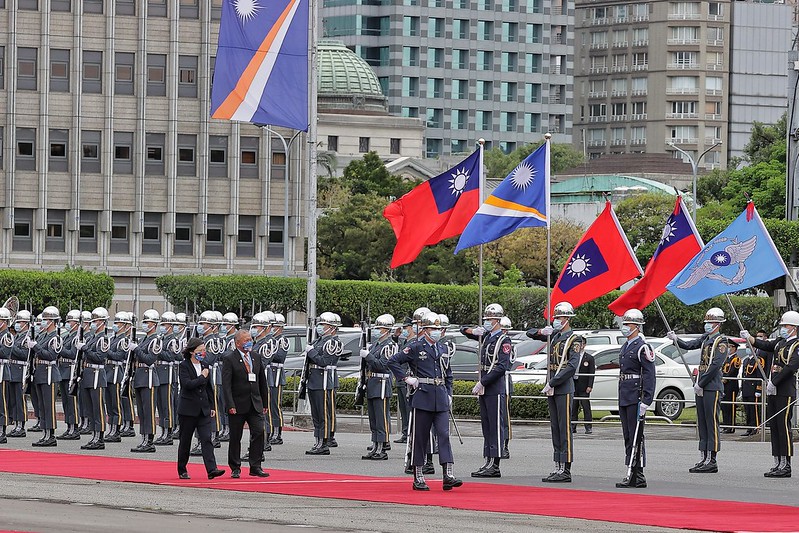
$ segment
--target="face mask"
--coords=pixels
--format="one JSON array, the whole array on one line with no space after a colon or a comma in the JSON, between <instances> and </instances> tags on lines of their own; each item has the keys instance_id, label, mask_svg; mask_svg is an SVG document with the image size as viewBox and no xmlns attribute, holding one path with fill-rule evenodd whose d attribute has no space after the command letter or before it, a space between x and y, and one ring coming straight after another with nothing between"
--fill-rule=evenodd
<instances>
[{"instance_id":1,"label":"face mask","mask_svg":"<svg viewBox=\"0 0 799 533\"><path fill-rule=\"evenodd\" d=\"M259 332L258 328L252 327L251 327L249 331L251 336L254 338L256 338L259 336Z\"/></svg>"},{"instance_id":2,"label":"face mask","mask_svg":"<svg viewBox=\"0 0 799 533\"><path fill-rule=\"evenodd\" d=\"M196 330L197 334L200 336L204 335L206 331L206 326L202 324L198 324L200 325L197 325Z\"/></svg>"},{"instance_id":3,"label":"face mask","mask_svg":"<svg viewBox=\"0 0 799 533\"><path fill-rule=\"evenodd\" d=\"M159 326L159 333L162 335L166 335L167 333L167 326L163 325Z\"/></svg>"},{"instance_id":4,"label":"face mask","mask_svg":"<svg viewBox=\"0 0 799 533\"><path fill-rule=\"evenodd\" d=\"M118 324L114 324L112 327L112 329L114 333L118 333L120 329L120 326Z\"/></svg>"},{"instance_id":5,"label":"face mask","mask_svg":"<svg viewBox=\"0 0 799 533\"><path fill-rule=\"evenodd\" d=\"M245 353L249 353L251 350L253 346L253 342L251 341L247 341L242 345L242 349Z\"/></svg>"},{"instance_id":6,"label":"face mask","mask_svg":"<svg viewBox=\"0 0 799 533\"><path fill-rule=\"evenodd\" d=\"M789 336L789 332L788 328L784 327L781 327L779 333L780 337L784 338L782 339L787 339Z\"/></svg>"},{"instance_id":7,"label":"face mask","mask_svg":"<svg viewBox=\"0 0 799 533\"><path fill-rule=\"evenodd\" d=\"M429 330L428 334L433 341L438 341L441 337L441 332L440 330L432 329L434 330Z\"/></svg>"},{"instance_id":8,"label":"face mask","mask_svg":"<svg viewBox=\"0 0 799 533\"><path fill-rule=\"evenodd\" d=\"M317 325L316 328L316 332L319 337L323 336L324 334L325 329L323 325Z\"/></svg>"},{"instance_id":9,"label":"face mask","mask_svg":"<svg viewBox=\"0 0 799 533\"><path fill-rule=\"evenodd\" d=\"M493 322L490 320L484 320L483 324L483 328L487 331L492 331L493 329Z\"/></svg>"},{"instance_id":10,"label":"face mask","mask_svg":"<svg viewBox=\"0 0 799 533\"><path fill-rule=\"evenodd\" d=\"M705 323L704 326L704 331L707 333L712 333L715 328L715 324L711 323Z\"/></svg>"},{"instance_id":11,"label":"face mask","mask_svg":"<svg viewBox=\"0 0 799 533\"><path fill-rule=\"evenodd\" d=\"M562 329L563 327L563 323L561 319L557 318L553 320L552 325L553 330L558 331Z\"/></svg>"},{"instance_id":12,"label":"face mask","mask_svg":"<svg viewBox=\"0 0 799 533\"><path fill-rule=\"evenodd\" d=\"M407 339L409 335L409 331L407 329L403 329L400 333L399 338L402 339Z\"/></svg>"},{"instance_id":13,"label":"face mask","mask_svg":"<svg viewBox=\"0 0 799 533\"><path fill-rule=\"evenodd\" d=\"M201 362L205 359L206 353L204 352L198 352L194 354L195 359L196 359Z\"/></svg>"},{"instance_id":14,"label":"face mask","mask_svg":"<svg viewBox=\"0 0 799 533\"><path fill-rule=\"evenodd\" d=\"M18 332L22 331L22 324L20 323L15 323L14 326L15 331Z\"/></svg>"},{"instance_id":15,"label":"face mask","mask_svg":"<svg viewBox=\"0 0 799 533\"><path fill-rule=\"evenodd\" d=\"M98 324L94 322L93 321L90 325L90 332L95 333L98 328Z\"/></svg>"},{"instance_id":16,"label":"face mask","mask_svg":"<svg viewBox=\"0 0 799 533\"><path fill-rule=\"evenodd\" d=\"M372 338L379 339L377 338L381 338L384 334L384 330L380 328L372 328L372 333L371 331Z\"/></svg>"},{"instance_id":17,"label":"face mask","mask_svg":"<svg viewBox=\"0 0 799 533\"><path fill-rule=\"evenodd\" d=\"M626 325L622 325L620 329L621 332L624 337L629 337L632 332L632 328L630 326Z\"/></svg>"}]
</instances>

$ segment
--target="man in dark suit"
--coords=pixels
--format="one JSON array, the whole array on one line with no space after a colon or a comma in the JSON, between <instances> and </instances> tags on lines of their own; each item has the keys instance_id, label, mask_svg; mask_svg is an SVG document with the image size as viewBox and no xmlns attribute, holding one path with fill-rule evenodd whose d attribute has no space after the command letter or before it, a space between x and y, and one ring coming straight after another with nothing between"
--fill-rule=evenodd
<instances>
[{"instance_id":1,"label":"man in dark suit","mask_svg":"<svg viewBox=\"0 0 799 533\"><path fill-rule=\"evenodd\" d=\"M249 332L240 329L234 337L235 348L224 354L222 369L222 384L226 406L228 407L230 434L228 461L232 471L231 477L239 479L241 466L241 441L244 423L247 422L250 430L249 463L251 476L268 477L268 473L264 472L261 466L261 460L264 449L265 431L263 414L267 412L268 400L268 391L266 377L259 357L252 357L251 352L253 345L252 338Z\"/></svg>"},{"instance_id":2,"label":"man in dark suit","mask_svg":"<svg viewBox=\"0 0 799 533\"><path fill-rule=\"evenodd\" d=\"M581 406L584 414L585 434L592 434L592 414L590 400L590 394L592 390L594 382L595 366L595 361L594 357L583 350L580 356L579 365L577 371L574 376L575 392L572 404L571 415L572 422L571 427L572 433L576 433L579 413Z\"/></svg>"}]
</instances>

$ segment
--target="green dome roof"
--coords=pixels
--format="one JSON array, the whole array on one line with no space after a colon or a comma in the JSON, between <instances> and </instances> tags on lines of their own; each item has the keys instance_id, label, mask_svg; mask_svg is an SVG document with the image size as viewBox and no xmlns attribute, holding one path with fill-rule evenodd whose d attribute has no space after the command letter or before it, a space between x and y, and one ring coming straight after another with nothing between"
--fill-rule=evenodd
<instances>
[{"instance_id":1,"label":"green dome roof","mask_svg":"<svg viewBox=\"0 0 799 533\"><path fill-rule=\"evenodd\" d=\"M318 93L319 109L330 110L372 112L386 113L387 109L387 102L375 73L367 62L339 41L322 39L318 43Z\"/></svg>"}]
</instances>

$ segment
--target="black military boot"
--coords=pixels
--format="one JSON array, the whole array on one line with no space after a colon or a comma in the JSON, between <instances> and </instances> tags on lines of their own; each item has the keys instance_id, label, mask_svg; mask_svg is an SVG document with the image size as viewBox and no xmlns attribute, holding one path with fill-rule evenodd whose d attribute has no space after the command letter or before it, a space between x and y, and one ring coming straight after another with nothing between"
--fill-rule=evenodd
<instances>
[{"instance_id":1,"label":"black military boot","mask_svg":"<svg viewBox=\"0 0 799 533\"><path fill-rule=\"evenodd\" d=\"M36 423L27 431L34 433L42 432L43 430L41 427L41 421L37 419Z\"/></svg>"},{"instance_id":2,"label":"black military boot","mask_svg":"<svg viewBox=\"0 0 799 533\"><path fill-rule=\"evenodd\" d=\"M710 460L696 468L695 473L718 473L718 466L715 457L712 457Z\"/></svg>"},{"instance_id":3,"label":"black military boot","mask_svg":"<svg viewBox=\"0 0 799 533\"><path fill-rule=\"evenodd\" d=\"M274 437L270 440L270 444L275 445L281 445L283 444L282 433L282 427L278 427Z\"/></svg>"},{"instance_id":4,"label":"black military boot","mask_svg":"<svg viewBox=\"0 0 799 533\"><path fill-rule=\"evenodd\" d=\"M54 433L54 429L45 429L44 432L44 438L40 445L42 447L50 447L57 446L57 440Z\"/></svg>"},{"instance_id":5,"label":"black military boot","mask_svg":"<svg viewBox=\"0 0 799 533\"><path fill-rule=\"evenodd\" d=\"M120 427L119 425L114 425L108 435L105 436L104 442L115 443L121 442Z\"/></svg>"},{"instance_id":6,"label":"black military boot","mask_svg":"<svg viewBox=\"0 0 799 533\"><path fill-rule=\"evenodd\" d=\"M329 439L327 439L327 446L331 448L335 448L339 446L338 445L337 441L336 441L333 433L331 433L331 435Z\"/></svg>"},{"instance_id":7,"label":"black military boot","mask_svg":"<svg viewBox=\"0 0 799 533\"><path fill-rule=\"evenodd\" d=\"M24 423L20 422L15 422L15 428L11 432L7 434L7 437L19 438L20 437L25 437L27 433L24 426Z\"/></svg>"},{"instance_id":8,"label":"black military boot","mask_svg":"<svg viewBox=\"0 0 799 533\"><path fill-rule=\"evenodd\" d=\"M509 441L510 440L506 439L503 446L501 453L501 459L508 459L510 458L509 445Z\"/></svg>"},{"instance_id":9,"label":"black military boot","mask_svg":"<svg viewBox=\"0 0 799 533\"><path fill-rule=\"evenodd\" d=\"M448 491L454 488L462 486L463 482L459 479L454 476L454 467L453 463L447 463L442 465L443 475L443 490Z\"/></svg>"},{"instance_id":10,"label":"black military boot","mask_svg":"<svg viewBox=\"0 0 799 533\"><path fill-rule=\"evenodd\" d=\"M0 426L0 444L4 444L7 443L6 428L6 426Z\"/></svg>"},{"instance_id":11,"label":"black military boot","mask_svg":"<svg viewBox=\"0 0 799 533\"><path fill-rule=\"evenodd\" d=\"M221 442L229 442L230 438L229 426L223 426L223 430L219 436L220 443Z\"/></svg>"},{"instance_id":12,"label":"black military boot","mask_svg":"<svg viewBox=\"0 0 799 533\"><path fill-rule=\"evenodd\" d=\"M132 422L125 422L121 431L120 432L120 437L135 437L136 435Z\"/></svg>"},{"instance_id":13,"label":"black military boot","mask_svg":"<svg viewBox=\"0 0 799 533\"><path fill-rule=\"evenodd\" d=\"M375 454L377 451L378 447L378 443L374 442L373 442L371 447L367 448L368 452L367 454L362 456L362 459L366 460L370 460Z\"/></svg>"},{"instance_id":14,"label":"black military boot","mask_svg":"<svg viewBox=\"0 0 799 533\"><path fill-rule=\"evenodd\" d=\"M144 453L155 453L156 449L154 442L154 434L147 434L145 442L141 449L139 449L139 452Z\"/></svg>"},{"instance_id":15,"label":"black military boot","mask_svg":"<svg viewBox=\"0 0 799 533\"><path fill-rule=\"evenodd\" d=\"M173 437L175 440L179 440L180 428L178 423L173 429Z\"/></svg>"},{"instance_id":16,"label":"black military boot","mask_svg":"<svg viewBox=\"0 0 799 533\"><path fill-rule=\"evenodd\" d=\"M198 440L194 447L190 450L190 456L202 456L202 449L200 444Z\"/></svg>"},{"instance_id":17,"label":"black military boot","mask_svg":"<svg viewBox=\"0 0 799 533\"><path fill-rule=\"evenodd\" d=\"M403 433L400 438L399 438L393 441L396 443L404 444L408 442L407 441L408 437L406 433Z\"/></svg>"},{"instance_id":18,"label":"black military boot","mask_svg":"<svg viewBox=\"0 0 799 533\"><path fill-rule=\"evenodd\" d=\"M93 436L93 431L90 426L89 421L87 418L85 424L79 430L81 435L88 435L92 434Z\"/></svg>"},{"instance_id":19,"label":"black military boot","mask_svg":"<svg viewBox=\"0 0 799 533\"><path fill-rule=\"evenodd\" d=\"M81 446L81 449L87 450L91 450L94 443L98 437L98 432L94 431L92 434L92 438L85 444Z\"/></svg>"},{"instance_id":20,"label":"black military boot","mask_svg":"<svg viewBox=\"0 0 799 533\"><path fill-rule=\"evenodd\" d=\"M368 459L375 460L387 460L388 456L385 450L385 443L375 443L375 452Z\"/></svg>"},{"instance_id":21,"label":"black military boot","mask_svg":"<svg viewBox=\"0 0 799 533\"><path fill-rule=\"evenodd\" d=\"M142 451L142 449L145 445L147 438L148 437L144 434L141 435L141 440L139 444L130 450L130 451L134 453L138 453Z\"/></svg>"},{"instance_id":22,"label":"black military boot","mask_svg":"<svg viewBox=\"0 0 799 533\"><path fill-rule=\"evenodd\" d=\"M330 455L329 447L326 439L321 439L317 438L316 443L311 449L304 452L308 455Z\"/></svg>"},{"instance_id":23,"label":"black military boot","mask_svg":"<svg viewBox=\"0 0 799 533\"><path fill-rule=\"evenodd\" d=\"M160 433L158 437L154 439L154 445L161 445L163 444L163 440L166 434L166 430L165 426L160 428Z\"/></svg>"},{"instance_id":24,"label":"black military boot","mask_svg":"<svg viewBox=\"0 0 799 533\"><path fill-rule=\"evenodd\" d=\"M88 444L86 449L93 450L101 450L105 449L105 443L104 432L100 431L96 438Z\"/></svg>"},{"instance_id":25,"label":"black military boot","mask_svg":"<svg viewBox=\"0 0 799 533\"><path fill-rule=\"evenodd\" d=\"M427 454L426 462L424 464L422 468L425 475L431 475L435 474L435 469L432 460L432 455L434 454Z\"/></svg>"},{"instance_id":26,"label":"black military boot","mask_svg":"<svg viewBox=\"0 0 799 533\"><path fill-rule=\"evenodd\" d=\"M499 466L500 462L500 458L493 458L489 460L489 463L485 469L472 474L473 477L482 478L500 478L501 474Z\"/></svg>"},{"instance_id":27,"label":"black military boot","mask_svg":"<svg viewBox=\"0 0 799 533\"><path fill-rule=\"evenodd\" d=\"M563 470L560 475L558 479L553 480L553 482L563 482L570 483L572 480L570 469L571 463L567 461L564 465Z\"/></svg>"},{"instance_id":28,"label":"black military boot","mask_svg":"<svg viewBox=\"0 0 799 533\"><path fill-rule=\"evenodd\" d=\"M562 471L563 467L562 463L557 462L556 461L554 470L546 477L542 478L542 482L553 482L555 477L557 477Z\"/></svg>"},{"instance_id":29,"label":"black military boot","mask_svg":"<svg viewBox=\"0 0 799 533\"><path fill-rule=\"evenodd\" d=\"M426 491L430 491L429 487L426 483L424 476L423 467L419 466L413 466L414 475L413 486L413 490Z\"/></svg>"},{"instance_id":30,"label":"black military boot","mask_svg":"<svg viewBox=\"0 0 799 533\"><path fill-rule=\"evenodd\" d=\"M221 442L219 439L219 432L213 432L211 438L212 443L214 448L220 448L221 446Z\"/></svg>"},{"instance_id":31,"label":"black military boot","mask_svg":"<svg viewBox=\"0 0 799 533\"><path fill-rule=\"evenodd\" d=\"M697 473L699 468L703 466L707 461L708 463L708 452L704 451L703 451L701 452L700 453L701 457L700 461L696 463L693 467L689 468L689 473Z\"/></svg>"},{"instance_id":32,"label":"black military boot","mask_svg":"<svg viewBox=\"0 0 799 533\"><path fill-rule=\"evenodd\" d=\"M489 458L485 458L485 463L476 471L471 473L471 477L481 477L478 475L491 465L493 459Z\"/></svg>"}]
</instances>

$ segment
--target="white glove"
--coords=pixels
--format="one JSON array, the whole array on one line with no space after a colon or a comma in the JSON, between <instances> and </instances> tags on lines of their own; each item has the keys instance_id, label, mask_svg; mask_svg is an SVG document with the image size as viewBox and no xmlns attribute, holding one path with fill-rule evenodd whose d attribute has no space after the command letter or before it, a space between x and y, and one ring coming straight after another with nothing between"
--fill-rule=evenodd
<instances>
[{"instance_id":1,"label":"white glove","mask_svg":"<svg viewBox=\"0 0 799 533\"><path fill-rule=\"evenodd\" d=\"M418 378L411 376L407 376L404 381L409 386L413 389L414 389L418 388L419 384L419 382Z\"/></svg>"},{"instance_id":2,"label":"white glove","mask_svg":"<svg viewBox=\"0 0 799 533\"><path fill-rule=\"evenodd\" d=\"M741 337L745 339L749 339L750 337L748 330L741 330L739 333Z\"/></svg>"},{"instance_id":3,"label":"white glove","mask_svg":"<svg viewBox=\"0 0 799 533\"><path fill-rule=\"evenodd\" d=\"M675 332L673 331L668 331L665 336L671 340L676 342L677 338L678 338Z\"/></svg>"},{"instance_id":4,"label":"white glove","mask_svg":"<svg viewBox=\"0 0 799 533\"><path fill-rule=\"evenodd\" d=\"M132 342L130 342L129 345L129 350L134 350L138 347L138 343Z\"/></svg>"},{"instance_id":5,"label":"white glove","mask_svg":"<svg viewBox=\"0 0 799 533\"><path fill-rule=\"evenodd\" d=\"M29 337L28 336L25 340L25 347L30 349L36 346L37 344L37 342Z\"/></svg>"},{"instance_id":6,"label":"white glove","mask_svg":"<svg viewBox=\"0 0 799 533\"><path fill-rule=\"evenodd\" d=\"M452 406L453 398L451 395L448 395L448 406L450 407Z\"/></svg>"},{"instance_id":7,"label":"white glove","mask_svg":"<svg viewBox=\"0 0 799 533\"><path fill-rule=\"evenodd\" d=\"M755 395L756 398L758 398L762 397L762 394L758 392L756 392Z\"/></svg>"},{"instance_id":8,"label":"white glove","mask_svg":"<svg viewBox=\"0 0 799 533\"><path fill-rule=\"evenodd\" d=\"M697 384L695 384L693 388L694 388L695 395L700 397L703 396L703 388L701 387Z\"/></svg>"},{"instance_id":9,"label":"white glove","mask_svg":"<svg viewBox=\"0 0 799 533\"><path fill-rule=\"evenodd\" d=\"M477 336L481 336L485 333L485 329L481 326L477 326L473 328L472 327L471 332L472 334Z\"/></svg>"},{"instance_id":10,"label":"white glove","mask_svg":"<svg viewBox=\"0 0 799 533\"><path fill-rule=\"evenodd\" d=\"M547 383L542 390L541 393L547 396L551 396L554 392L554 389Z\"/></svg>"},{"instance_id":11,"label":"white glove","mask_svg":"<svg viewBox=\"0 0 799 533\"><path fill-rule=\"evenodd\" d=\"M770 379L767 383L766 394L769 395L776 395L777 391L776 386L774 386Z\"/></svg>"},{"instance_id":12,"label":"white glove","mask_svg":"<svg viewBox=\"0 0 799 533\"><path fill-rule=\"evenodd\" d=\"M649 405L641 403L639 406L638 416L641 417L645 415Z\"/></svg>"},{"instance_id":13,"label":"white glove","mask_svg":"<svg viewBox=\"0 0 799 533\"><path fill-rule=\"evenodd\" d=\"M539 334L546 336L552 335L551 334L555 331L552 327L548 325L543 328L539 329Z\"/></svg>"},{"instance_id":14,"label":"white glove","mask_svg":"<svg viewBox=\"0 0 799 533\"><path fill-rule=\"evenodd\" d=\"M368 355L369 351L365 349L361 349L359 353L361 358L366 358Z\"/></svg>"},{"instance_id":15,"label":"white glove","mask_svg":"<svg viewBox=\"0 0 799 533\"><path fill-rule=\"evenodd\" d=\"M485 389L482 383L478 381L472 390L472 394L477 395L479 395L483 393Z\"/></svg>"},{"instance_id":16,"label":"white glove","mask_svg":"<svg viewBox=\"0 0 799 533\"><path fill-rule=\"evenodd\" d=\"M76 340L74 344L75 347L77 351L81 351L86 344L87 343L77 340Z\"/></svg>"}]
</instances>

